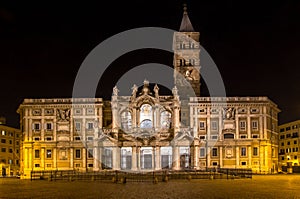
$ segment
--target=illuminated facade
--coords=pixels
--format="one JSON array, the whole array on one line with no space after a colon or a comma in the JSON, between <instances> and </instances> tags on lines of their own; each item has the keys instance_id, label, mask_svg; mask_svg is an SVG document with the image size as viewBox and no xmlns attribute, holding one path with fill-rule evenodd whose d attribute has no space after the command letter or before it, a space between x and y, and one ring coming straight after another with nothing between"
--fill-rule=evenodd
<instances>
[{"instance_id":1,"label":"illuminated facade","mask_svg":"<svg viewBox=\"0 0 300 199\"><path fill-rule=\"evenodd\" d=\"M12 127L7 126L4 124L0 124L0 141L1 139L0 148L1 148L0 155L0 176L14 176L19 175L20 165L20 154L21 136L22 134L20 130ZM4 122L5 123L5 119Z\"/></svg>"},{"instance_id":2,"label":"illuminated facade","mask_svg":"<svg viewBox=\"0 0 300 199\"><path fill-rule=\"evenodd\" d=\"M200 56L199 32L195 32L185 9L179 32L175 32L173 41L174 57L174 86L171 96L160 96L159 87L145 80L140 87L133 85L131 96L119 96L118 88L114 87L111 101L104 101L100 98L92 99L25 99L18 109L21 119L21 126L24 138L22 149L22 178L29 178L31 170L66 170L97 171L106 169L140 171L150 171L164 169L171 169L175 170L186 169L227 168L251 168L254 172L263 173L276 172L278 163L278 146L277 117L279 110L276 105L266 97L200 97ZM194 92L194 96L189 94Z\"/></svg>"},{"instance_id":3,"label":"illuminated facade","mask_svg":"<svg viewBox=\"0 0 300 199\"><path fill-rule=\"evenodd\" d=\"M279 168L282 169L282 167L286 167L299 166L299 162L300 154L299 149L300 145L299 144L299 140L300 120L299 120L288 123L284 124L283 124L279 126Z\"/></svg>"}]
</instances>

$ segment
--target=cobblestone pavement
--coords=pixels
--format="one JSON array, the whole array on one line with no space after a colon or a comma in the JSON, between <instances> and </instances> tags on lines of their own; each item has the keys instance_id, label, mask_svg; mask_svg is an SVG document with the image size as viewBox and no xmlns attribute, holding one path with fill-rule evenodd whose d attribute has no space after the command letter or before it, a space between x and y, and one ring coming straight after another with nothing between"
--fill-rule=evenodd
<instances>
[{"instance_id":1,"label":"cobblestone pavement","mask_svg":"<svg viewBox=\"0 0 300 199\"><path fill-rule=\"evenodd\" d=\"M105 198L147 199L156 198L154 199L193 198L279 198L300 198L300 175L256 175L251 179L243 179L225 180L227 179L212 180L204 179L187 181L189 180L170 181L166 183L161 182L157 184L147 183L133 183L119 184L85 181L75 181L71 182L63 181L35 181L14 179L0 178L0 198L87 198Z\"/></svg>"}]
</instances>

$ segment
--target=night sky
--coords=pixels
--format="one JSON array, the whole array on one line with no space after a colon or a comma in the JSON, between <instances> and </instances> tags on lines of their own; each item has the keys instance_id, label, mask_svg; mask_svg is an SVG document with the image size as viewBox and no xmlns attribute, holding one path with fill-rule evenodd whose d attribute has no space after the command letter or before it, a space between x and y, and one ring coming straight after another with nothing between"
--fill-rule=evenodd
<instances>
[{"instance_id":1,"label":"night sky","mask_svg":"<svg viewBox=\"0 0 300 199\"><path fill-rule=\"evenodd\" d=\"M98 1L98 3L86 3L86 1L65 3L49 1L41 1L37 3L30 3L26 1L4 3L0 3L0 63L1 69L0 78L1 88L0 115L6 116L8 125L18 127L19 117L16 111L23 98L44 98L71 97L73 85L77 72L82 62L91 50L104 40L120 32L134 28L143 27L161 27L178 30L182 16L182 3L187 2L189 16L195 30L200 32L200 42L213 59L220 71L226 88L227 96L267 96L278 105L281 110L279 117L279 124L300 119L300 3L296 1L221 1L165 1L116 1ZM98 87L97 97L109 98L113 86L122 74L137 65L152 62L162 63L172 66L173 54L156 50L141 50L124 55L114 62L106 72Z\"/></svg>"}]
</instances>

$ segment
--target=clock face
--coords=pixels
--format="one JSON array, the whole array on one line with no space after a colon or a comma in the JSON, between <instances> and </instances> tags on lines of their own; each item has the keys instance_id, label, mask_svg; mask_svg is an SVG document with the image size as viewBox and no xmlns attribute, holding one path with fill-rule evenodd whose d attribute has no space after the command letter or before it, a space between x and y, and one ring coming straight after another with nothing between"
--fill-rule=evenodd
<instances>
[{"instance_id":1,"label":"clock face","mask_svg":"<svg viewBox=\"0 0 300 199\"><path fill-rule=\"evenodd\" d=\"M144 120L143 120L140 125L141 128L152 128L152 121L148 119Z\"/></svg>"}]
</instances>

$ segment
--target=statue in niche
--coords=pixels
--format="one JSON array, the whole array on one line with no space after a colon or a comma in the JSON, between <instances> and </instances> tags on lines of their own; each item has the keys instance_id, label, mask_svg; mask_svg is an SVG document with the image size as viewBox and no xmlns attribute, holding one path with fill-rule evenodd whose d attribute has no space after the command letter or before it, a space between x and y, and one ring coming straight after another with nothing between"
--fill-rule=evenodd
<instances>
[{"instance_id":1,"label":"statue in niche","mask_svg":"<svg viewBox=\"0 0 300 199\"><path fill-rule=\"evenodd\" d=\"M113 89L113 96L118 96L119 90L116 85Z\"/></svg>"},{"instance_id":2,"label":"statue in niche","mask_svg":"<svg viewBox=\"0 0 300 199\"><path fill-rule=\"evenodd\" d=\"M57 112L57 117L58 121L69 121L70 117L70 109L58 109Z\"/></svg>"},{"instance_id":3,"label":"statue in niche","mask_svg":"<svg viewBox=\"0 0 300 199\"><path fill-rule=\"evenodd\" d=\"M132 97L135 98L136 98L136 94L138 90L138 88L135 83L131 89L132 89Z\"/></svg>"},{"instance_id":4,"label":"statue in niche","mask_svg":"<svg viewBox=\"0 0 300 199\"><path fill-rule=\"evenodd\" d=\"M157 83L154 87L154 91L156 99L157 98L159 98L159 86L158 88Z\"/></svg>"},{"instance_id":5,"label":"statue in niche","mask_svg":"<svg viewBox=\"0 0 300 199\"><path fill-rule=\"evenodd\" d=\"M235 109L232 107L228 107L230 108L224 108L223 111L223 119L229 120L233 120L235 117Z\"/></svg>"}]
</instances>

